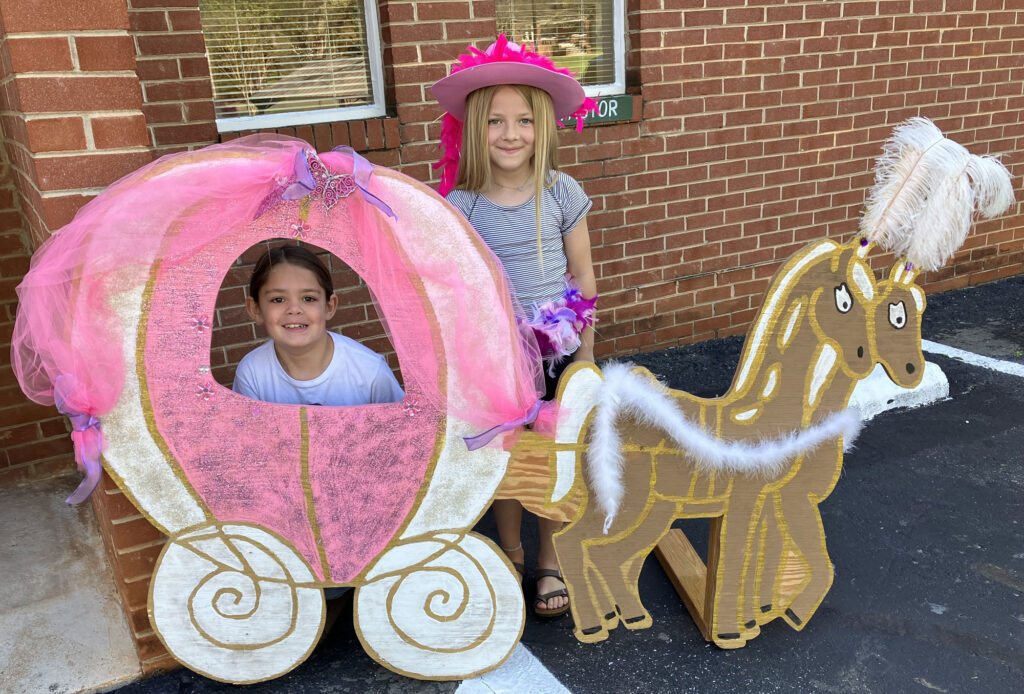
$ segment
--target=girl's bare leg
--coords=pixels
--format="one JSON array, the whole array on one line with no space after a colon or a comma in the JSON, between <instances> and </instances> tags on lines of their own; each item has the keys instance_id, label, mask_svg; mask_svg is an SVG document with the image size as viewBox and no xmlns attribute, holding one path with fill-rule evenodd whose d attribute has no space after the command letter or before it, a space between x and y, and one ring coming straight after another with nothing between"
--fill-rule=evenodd
<instances>
[{"instance_id":1,"label":"girl's bare leg","mask_svg":"<svg viewBox=\"0 0 1024 694\"><path fill-rule=\"evenodd\" d=\"M500 546L512 562L523 563L525 556L521 541L521 525L523 508L520 502L514 499L498 499L493 502L492 506L498 530Z\"/></svg>"}]
</instances>

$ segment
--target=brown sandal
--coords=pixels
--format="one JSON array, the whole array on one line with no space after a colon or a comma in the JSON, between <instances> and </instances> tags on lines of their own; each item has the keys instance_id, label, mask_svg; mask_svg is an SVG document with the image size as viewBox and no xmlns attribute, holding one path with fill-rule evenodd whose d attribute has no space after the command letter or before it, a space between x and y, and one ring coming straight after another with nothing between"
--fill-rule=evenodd
<instances>
[{"instance_id":1,"label":"brown sandal","mask_svg":"<svg viewBox=\"0 0 1024 694\"><path fill-rule=\"evenodd\" d=\"M568 599L569 595L566 587L562 587L542 594L538 593L535 598L534 607L534 612L537 616L546 618L557 617L566 614L570 609L568 601L563 606L556 608L550 608L544 607L548 600L554 597L564 596ZM548 569L538 568L535 572L534 578L538 585L541 578L548 577L553 577L564 583L564 579L560 571L556 569Z\"/></svg>"}]
</instances>

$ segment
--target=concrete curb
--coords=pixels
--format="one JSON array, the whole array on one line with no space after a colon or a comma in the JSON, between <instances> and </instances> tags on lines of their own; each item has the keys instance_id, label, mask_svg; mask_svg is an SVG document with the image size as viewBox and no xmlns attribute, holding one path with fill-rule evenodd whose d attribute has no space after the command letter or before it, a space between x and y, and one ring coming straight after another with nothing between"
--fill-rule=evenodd
<instances>
[{"instance_id":1,"label":"concrete curb","mask_svg":"<svg viewBox=\"0 0 1024 694\"><path fill-rule=\"evenodd\" d=\"M849 405L859 409L864 420L868 421L876 415L891 409L909 407L920 407L947 398L949 394L949 384L945 375L937 364L926 361L923 379L917 387L910 389L899 387L889 379L881 365L876 365L874 370L869 376L858 383L854 390Z\"/></svg>"}]
</instances>

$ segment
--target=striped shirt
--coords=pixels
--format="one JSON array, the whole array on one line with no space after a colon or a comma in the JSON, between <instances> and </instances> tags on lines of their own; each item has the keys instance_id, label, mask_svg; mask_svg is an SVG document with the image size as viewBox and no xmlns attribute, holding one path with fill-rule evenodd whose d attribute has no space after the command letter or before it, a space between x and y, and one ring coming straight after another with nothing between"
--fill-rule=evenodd
<instances>
[{"instance_id":1,"label":"striped shirt","mask_svg":"<svg viewBox=\"0 0 1024 694\"><path fill-rule=\"evenodd\" d=\"M536 223L535 196L518 206L508 207L496 204L481 194L457 189L449 192L447 198L466 218L502 263L520 306L531 316L534 306L561 297L564 291L567 262L562 237L570 232L582 221L593 204L578 183L569 175L559 172L553 186L542 189L541 222L541 244L543 251L543 269L538 261Z\"/></svg>"}]
</instances>

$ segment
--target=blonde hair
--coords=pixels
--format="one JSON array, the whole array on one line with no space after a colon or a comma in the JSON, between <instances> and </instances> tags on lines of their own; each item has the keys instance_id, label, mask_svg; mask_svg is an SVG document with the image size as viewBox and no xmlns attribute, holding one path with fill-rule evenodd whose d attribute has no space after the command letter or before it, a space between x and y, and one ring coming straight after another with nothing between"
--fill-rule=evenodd
<instances>
[{"instance_id":1,"label":"blonde hair","mask_svg":"<svg viewBox=\"0 0 1024 694\"><path fill-rule=\"evenodd\" d=\"M551 97L546 91L529 85L493 85L476 90L469 94L467 99L461 156L456 184L457 189L480 193L492 184L492 171L488 143L488 124L492 100L498 90L506 86L514 88L522 97L532 112L534 128L534 153L531 161L535 186L535 198L538 253L539 261L543 267L540 227L542 192L544 187L552 187L557 176L549 176L549 172L558 170L558 144L555 119Z\"/></svg>"}]
</instances>

